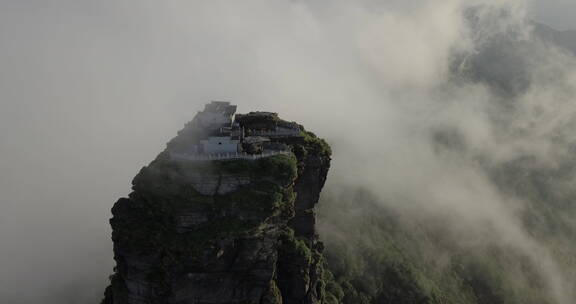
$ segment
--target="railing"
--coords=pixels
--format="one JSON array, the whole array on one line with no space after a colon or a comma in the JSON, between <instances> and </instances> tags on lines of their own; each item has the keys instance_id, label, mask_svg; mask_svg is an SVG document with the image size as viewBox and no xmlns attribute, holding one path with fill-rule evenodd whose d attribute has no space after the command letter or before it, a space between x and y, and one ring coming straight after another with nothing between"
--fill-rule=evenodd
<instances>
[{"instance_id":1,"label":"railing","mask_svg":"<svg viewBox=\"0 0 576 304\"><path fill-rule=\"evenodd\" d=\"M261 136L274 137L295 136L300 136L300 131L298 130L286 130L268 131L250 130L246 132L247 137L248 136Z\"/></svg>"},{"instance_id":2,"label":"railing","mask_svg":"<svg viewBox=\"0 0 576 304\"><path fill-rule=\"evenodd\" d=\"M224 153L202 154L193 154L171 153L170 155L173 160L196 161L212 161L216 160L237 159L255 160L260 158L269 157L277 155L289 155L292 153L288 151L266 151L260 154L237 153Z\"/></svg>"}]
</instances>

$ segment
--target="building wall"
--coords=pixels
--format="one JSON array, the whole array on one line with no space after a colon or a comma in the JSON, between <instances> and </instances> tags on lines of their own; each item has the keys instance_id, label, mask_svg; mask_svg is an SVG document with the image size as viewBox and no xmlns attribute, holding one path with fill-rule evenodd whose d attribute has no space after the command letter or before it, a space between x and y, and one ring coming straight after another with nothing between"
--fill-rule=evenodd
<instances>
[{"instance_id":1,"label":"building wall","mask_svg":"<svg viewBox=\"0 0 576 304\"><path fill-rule=\"evenodd\" d=\"M201 112L197 114L197 118L202 127L218 126L219 127L223 125L229 126L231 125L233 120L233 116L228 116L222 113L218 112L210 112L204 111L206 112Z\"/></svg>"},{"instance_id":2,"label":"building wall","mask_svg":"<svg viewBox=\"0 0 576 304\"><path fill-rule=\"evenodd\" d=\"M206 140L201 141L203 149L205 154L220 153L233 153L238 152L238 147L240 140L233 140L228 137L211 137Z\"/></svg>"}]
</instances>

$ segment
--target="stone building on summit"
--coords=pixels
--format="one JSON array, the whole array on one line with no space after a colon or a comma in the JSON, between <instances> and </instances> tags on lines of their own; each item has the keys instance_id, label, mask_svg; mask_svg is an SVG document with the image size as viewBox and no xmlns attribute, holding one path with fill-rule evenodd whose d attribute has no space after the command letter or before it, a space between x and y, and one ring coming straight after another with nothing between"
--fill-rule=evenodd
<instances>
[{"instance_id":1,"label":"stone building on summit","mask_svg":"<svg viewBox=\"0 0 576 304\"><path fill-rule=\"evenodd\" d=\"M199 112L193 121L192 127L202 130L203 134L202 138L192 145L185 151L180 151L176 157L182 159L197 160L247 158L257 158L286 153L290 153L288 146L273 142L273 138L302 137L299 124L286 122L279 119L277 113L269 112L251 112L247 114L236 114L237 106L224 101L213 101L205 106L204 110Z\"/></svg>"}]
</instances>

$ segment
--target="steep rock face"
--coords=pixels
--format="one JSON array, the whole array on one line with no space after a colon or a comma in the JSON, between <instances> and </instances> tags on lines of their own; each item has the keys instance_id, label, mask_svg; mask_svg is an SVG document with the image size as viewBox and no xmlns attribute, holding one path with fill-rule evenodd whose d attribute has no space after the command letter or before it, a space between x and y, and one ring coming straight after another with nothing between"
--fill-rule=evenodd
<instances>
[{"instance_id":1,"label":"steep rock face","mask_svg":"<svg viewBox=\"0 0 576 304\"><path fill-rule=\"evenodd\" d=\"M190 123L150 165L142 169L133 181L133 192L126 198L119 199L112 209L113 217L110 221L113 229L114 255L117 265L111 279L111 285L106 289L104 303L125 304L164 303L174 304L201 303L220 304L324 303L325 294L322 246L316 235L314 209L325 181L330 164L330 149L326 143L300 126L301 136L278 137L272 141L289 145L294 153L277 155L253 160L186 161L171 159L170 152L184 149L186 143L194 142L199 133Z\"/></svg>"}]
</instances>

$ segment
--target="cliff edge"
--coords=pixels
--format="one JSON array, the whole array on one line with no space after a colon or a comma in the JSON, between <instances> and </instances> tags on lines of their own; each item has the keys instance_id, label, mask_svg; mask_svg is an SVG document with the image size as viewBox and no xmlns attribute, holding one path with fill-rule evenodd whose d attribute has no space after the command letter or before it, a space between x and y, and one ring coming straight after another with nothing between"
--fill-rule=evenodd
<instances>
[{"instance_id":1,"label":"cliff edge","mask_svg":"<svg viewBox=\"0 0 576 304\"><path fill-rule=\"evenodd\" d=\"M330 166L330 146L300 125L280 119L276 113L258 112L235 115L236 107L225 102L211 102L169 142L166 149L134 178L132 192L128 197L119 199L112 209L112 237L116 264L110 285L105 292L104 304L142 304L146 303L195 304L264 304L325 303L323 246L316 233L314 208L318 200Z\"/></svg>"}]
</instances>

